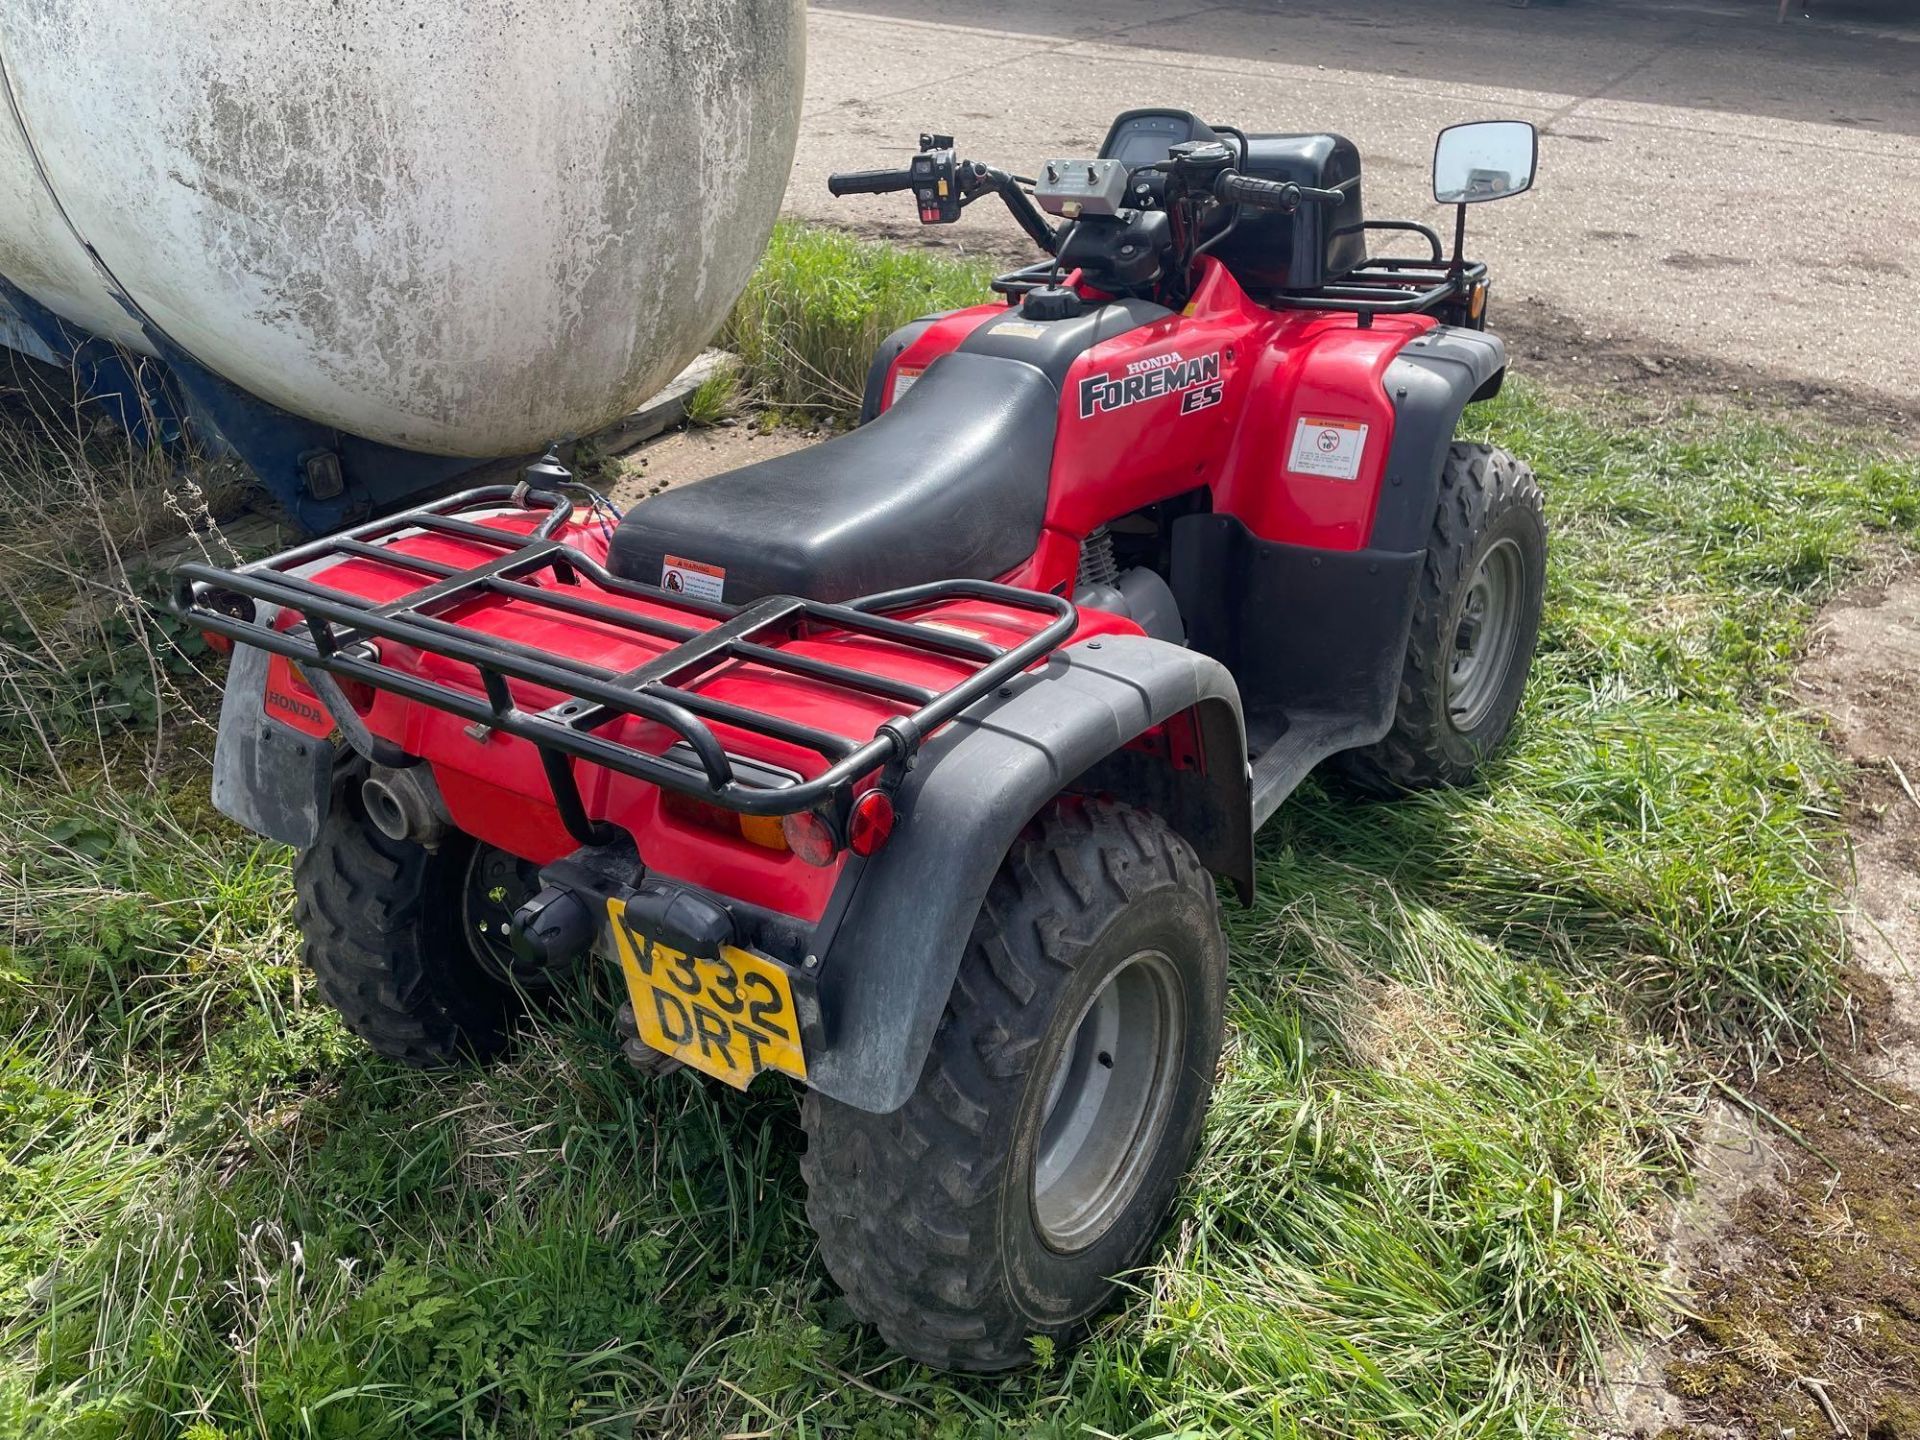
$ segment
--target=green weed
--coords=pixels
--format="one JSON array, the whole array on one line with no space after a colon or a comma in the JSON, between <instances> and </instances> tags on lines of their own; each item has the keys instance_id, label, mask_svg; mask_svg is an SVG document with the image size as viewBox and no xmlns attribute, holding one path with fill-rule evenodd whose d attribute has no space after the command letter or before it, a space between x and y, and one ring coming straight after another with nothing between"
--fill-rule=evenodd
<instances>
[{"instance_id":1,"label":"green weed","mask_svg":"<svg viewBox=\"0 0 1920 1440\"><path fill-rule=\"evenodd\" d=\"M741 406L739 373L737 367L727 366L717 370L701 382L688 397L685 406L685 416L688 423L697 427L711 427L737 415Z\"/></svg>"},{"instance_id":2,"label":"green weed","mask_svg":"<svg viewBox=\"0 0 1920 1440\"><path fill-rule=\"evenodd\" d=\"M775 230L763 262L728 319L718 343L742 359L742 388L757 404L773 409L849 421L857 415L870 360L881 341L897 327L920 315L977 303L987 297L986 284L997 267L984 262L962 262L854 238L843 233L782 222Z\"/></svg>"}]
</instances>

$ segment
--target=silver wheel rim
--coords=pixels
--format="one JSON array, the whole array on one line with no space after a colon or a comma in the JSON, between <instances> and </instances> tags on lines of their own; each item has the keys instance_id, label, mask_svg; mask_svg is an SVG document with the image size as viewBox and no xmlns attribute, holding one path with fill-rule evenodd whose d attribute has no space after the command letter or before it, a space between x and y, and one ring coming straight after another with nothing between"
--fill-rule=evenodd
<instances>
[{"instance_id":1,"label":"silver wheel rim","mask_svg":"<svg viewBox=\"0 0 1920 1440\"><path fill-rule=\"evenodd\" d=\"M1516 651L1525 574L1521 547L1513 539L1500 539L1483 554L1464 597L1456 627L1447 685L1447 709L1455 729L1465 732L1475 729L1486 717L1501 694Z\"/></svg>"},{"instance_id":2,"label":"silver wheel rim","mask_svg":"<svg viewBox=\"0 0 1920 1440\"><path fill-rule=\"evenodd\" d=\"M1142 950L1109 975L1082 1010L1051 1077L1043 1108L1032 1178L1032 1209L1041 1237L1057 1252L1082 1250L1099 1239L1135 1196L1163 1136L1180 1072L1185 1033L1185 992L1173 963L1161 952Z\"/></svg>"}]
</instances>

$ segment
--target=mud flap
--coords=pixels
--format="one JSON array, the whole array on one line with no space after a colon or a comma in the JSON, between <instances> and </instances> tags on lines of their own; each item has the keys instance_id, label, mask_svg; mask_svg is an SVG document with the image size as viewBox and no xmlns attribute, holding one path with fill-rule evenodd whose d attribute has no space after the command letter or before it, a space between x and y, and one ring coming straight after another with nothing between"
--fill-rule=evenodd
<instances>
[{"instance_id":1,"label":"mud flap","mask_svg":"<svg viewBox=\"0 0 1920 1440\"><path fill-rule=\"evenodd\" d=\"M235 646L223 695L214 760L212 799L216 809L249 830L300 849L313 845L328 811L335 756L334 746L326 739L297 731L270 717L265 702L270 653L252 646Z\"/></svg>"}]
</instances>

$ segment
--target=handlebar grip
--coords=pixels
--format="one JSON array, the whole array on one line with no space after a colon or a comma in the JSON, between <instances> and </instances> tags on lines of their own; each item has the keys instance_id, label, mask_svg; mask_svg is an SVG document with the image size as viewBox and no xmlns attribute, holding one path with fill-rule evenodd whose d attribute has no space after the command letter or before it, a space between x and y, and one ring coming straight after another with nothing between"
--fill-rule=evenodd
<instances>
[{"instance_id":1,"label":"handlebar grip","mask_svg":"<svg viewBox=\"0 0 1920 1440\"><path fill-rule=\"evenodd\" d=\"M1299 186L1286 182L1277 182L1243 175L1229 170L1220 174L1215 185L1215 197L1226 203L1245 205L1257 208L1290 211L1297 208L1302 198Z\"/></svg>"},{"instance_id":2,"label":"handlebar grip","mask_svg":"<svg viewBox=\"0 0 1920 1440\"><path fill-rule=\"evenodd\" d=\"M1304 186L1293 182L1279 182L1243 175L1233 171L1224 171L1215 183L1215 197L1223 202L1291 212L1306 202L1340 204L1345 198L1345 191Z\"/></svg>"},{"instance_id":3,"label":"handlebar grip","mask_svg":"<svg viewBox=\"0 0 1920 1440\"><path fill-rule=\"evenodd\" d=\"M854 194L880 194L911 189L913 181L911 171L904 170L877 170L833 173L828 177L828 188L831 194L837 197Z\"/></svg>"}]
</instances>

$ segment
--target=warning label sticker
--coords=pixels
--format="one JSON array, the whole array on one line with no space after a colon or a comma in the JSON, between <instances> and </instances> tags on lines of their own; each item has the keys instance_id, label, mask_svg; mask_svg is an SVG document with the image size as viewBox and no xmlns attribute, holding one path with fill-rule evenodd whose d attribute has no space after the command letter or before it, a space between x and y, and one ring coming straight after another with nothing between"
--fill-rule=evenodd
<instances>
[{"instance_id":1,"label":"warning label sticker","mask_svg":"<svg viewBox=\"0 0 1920 1440\"><path fill-rule=\"evenodd\" d=\"M672 594L684 594L692 598L716 601L721 601L725 578L724 568L668 554L663 559L661 588Z\"/></svg>"},{"instance_id":2,"label":"warning label sticker","mask_svg":"<svg viewBox=\"0 0 1920 1440\"><path fill-rule=\"evenodd\" d=\"M1356 479L1363 459L1368 429L1367 425L1349 420L1302 417L1297 424L1287 467L1292 472L1346 480Z\"/></svg>"}]
</instances>

